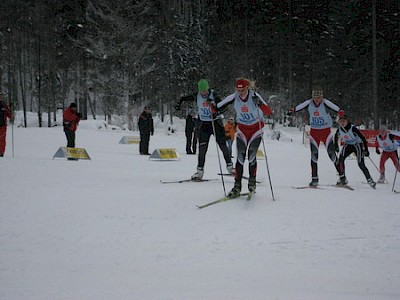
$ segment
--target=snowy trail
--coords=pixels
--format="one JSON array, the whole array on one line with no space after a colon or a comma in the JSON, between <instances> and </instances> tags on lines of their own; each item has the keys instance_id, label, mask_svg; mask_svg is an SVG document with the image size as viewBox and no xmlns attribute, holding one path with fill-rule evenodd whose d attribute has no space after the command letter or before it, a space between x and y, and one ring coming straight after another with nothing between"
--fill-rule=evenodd
<instances>
[{"instance_id":1,"label":"snowy trail","mask_svg":"<svg viewBox=\"0 0 400 300\"><path fill-rule=\"evenodd\" d=\"M156 162L138 154L137 145L121 145L117 143L126 132L79 129L76 144L87 149L93 160L74 162L52 158L56 150L66 142L60 128L15 128L15 159L8 148L5 158L0 161L2 190L0 204L0 299L398 299L400 295L400 196L390 192L391 185L379 185L375 191L363 183L364 179L354 160L346 163L349 184L356 189L351 191L331 187L321 190L294 190L290 186L307 184L309 180L309 149L301 144L300 133L289 131L294 143L265 140L276 201L272 202L264 160L258 162L258 179L262 181L251 201L235 199L200 210L195 206L224 196L220 180L201 183L161 184L160 180L188 179L195 171L197 156L184 155L184 134L167 136L161 129L151 139L150 148L176 147L182 158L176 162ZM321 145L320 164L320 180L323 185L336 183L336 173ZM215 144L210 143L204 177L218 179L219 170ZM233 177L224 179L228 190L233 187ZM388 165L388 179L393 180L395 170ZM367 166L374 177L379 176L367 160ZM247 182L243 181L243 192L247 192ZM372 154L372 159L377 163L378 157Z\"/></svg>"}]
</instances>

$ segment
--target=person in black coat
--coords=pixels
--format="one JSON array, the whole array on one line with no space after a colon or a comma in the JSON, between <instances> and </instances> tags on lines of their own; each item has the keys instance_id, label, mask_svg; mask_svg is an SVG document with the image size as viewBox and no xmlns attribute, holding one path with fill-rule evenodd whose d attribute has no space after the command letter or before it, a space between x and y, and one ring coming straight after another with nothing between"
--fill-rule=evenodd
<instances>
[{"instance_id":1,"label":"person in black coat","mask_svg":"<svg viewBox=\"0 0 400 300\"><path fill-rule=\"evenodd\" d=\"M149 151L149 147L150 135L154 135L154 127L153 120L150 108L146 106L143 111L139 117L138 125L140 133L140 144L139 148L141 156L142 155L150 155Z\"/></svg>"},{"instance_id":2,"label":"person in black coat","mask_svg":"<svg viewBox=\"0 0 400 300\"><path fill-rule=\"evenodd\" d=\"M186 140L186 153L189 154L195 154L196 152L196 144L197 144L195 140L196 136L195 135L195 117L194 119L191 113L189 113L186 118L185 130Z\"/></svg>"}]
</instances>

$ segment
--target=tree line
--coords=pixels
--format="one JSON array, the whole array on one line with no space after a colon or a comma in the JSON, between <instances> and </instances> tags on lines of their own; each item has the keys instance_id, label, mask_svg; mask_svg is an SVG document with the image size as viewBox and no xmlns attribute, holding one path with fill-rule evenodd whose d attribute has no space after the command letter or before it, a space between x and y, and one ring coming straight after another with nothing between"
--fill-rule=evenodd
<instances>
[{"instance_id":1,"label":"tree line","mask_svg":"<svg viewBox=\"0 0 400 300\"><path fill-rule=\"evenodd\" d=\"M377 128L382 122L399 129L400 92L400 2L396 0L379 1L373 0L324 1L266 0L244 0L240 1L220 0L73 0L55 1L33 0L2 0L0 12L0 87L16 109L38 113L39 126L51 126L55 121L57 109L65 108L72 100L77 102L84 118L103 114L110 122L113 114L122 115L132 129L132 119L145 105L149 105L162 115L175 114L173 107L181 95L195 91L197 80L205 77L223 96L232 92L234 80L239 77L254 79L261 94L269 98L276 120L283 121L288 107L308 98L313 84L322 86L326 97L332 100L345 110L355 122ZM47 120L42 120L42 113L47 113Z\"/></svg>"}]
</instances>

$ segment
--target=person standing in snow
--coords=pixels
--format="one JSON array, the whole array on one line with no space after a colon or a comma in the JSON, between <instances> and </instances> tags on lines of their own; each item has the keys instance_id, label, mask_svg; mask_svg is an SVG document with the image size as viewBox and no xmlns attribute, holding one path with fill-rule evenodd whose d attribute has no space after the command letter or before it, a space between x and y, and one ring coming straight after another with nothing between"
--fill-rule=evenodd
<instances>
[{"instance_id":1,"label":"person standing in snow","mask_svg":"<svg viewBox=\"0 0 400 300\"><path fill-rule=\"evenodd\" d=\"M205 79L200 79L198 82L198 92L185 96L181 97L178 103L174 108L179 111L183 102L189 101L197 103L198 113L198 117L200 122L198 134L199 144L199 151L197 169L196 173L190 178L193 180L202 180L204 173L205 160L211 134L213 135L215 129L216 141L223 154L226 164L227 171L231 174L233 173L233 165L226 143L224 129L221 119L215 120L210 108L211 101L216 103L220 102L220 98L217 94L214 89L210 89L208 81Z\"/></svg>"},{"instance_id":2,"label":"person standing in snow","mask_svg":"<svg viewBox=\"0 0 400 300\"><path fill-rule=\"evenodd\" d=\"M339 152L339 136L344 144L340 152L339 158L337 163L339 175L339 181L336 183L339 185L346 185L348 182L345 173L345 160L349 155L353 153L356 155L359 168L361 169L369 185L373 188L375 188L376 184L371 177L369 171L365 165L364 158L369 156L368 144L365 138L359 130L353 125L349 122L346 115L342 114L338 116L338 124L340 125L335 135L335 151Z\"/></svg>"},{"instance_id":3,"label":"person standing in snow","mask_svg":"<svg viewBox=\"0 0 400 300\"><path fill-rule=\"evenodd\" d=\"M380 126L379 134L376 138L375 144L376 152L379 156L381 154L380 163L380 177L377 183L384 183L386 179L385 178L385 164L389 157L392 161L397 171L400 172L400 166L398 156L397 148L397 144L395 141L395 135L390 133L385 125ZM382 155L380 149L380 147L382 150Z\"/></svg>"},{"instance_id":4,"label":"person standing in snow","mask_svg":"<svg viewBox=\"0 0 400 300\"><path fill-rule=\"evenodd\" d=\"M0 157L3 157L5 152L6 147L6 143L7 123L7 118L12 119L13 117L12 113L11 112L10 106L3 102L3 94L0 90Z\"/></svg>"},{"instance_id":5,"label":"person standing in snow","mask_svg":"<svg viewBox=\"0 0 400 300\"><path fill-rule=\"evenodd\" d=\"M139 115L138 125L140 133L140 146L139 144L140 155L150 155L149 150L149 146L150 138L154 133L154 125L152 116L150 108L146 106L140 116Z\"/></svg>"},{"instance_id":6,"label":"person standing in snow","mask_svg":"<svg viewBox=\"0 0 400 300\"><path fill-rule=\"evenodd\" d=\"M248 191L253 192L256 187L256 179L257 163L256 154L262 138L262 129L265 125L262 119L262 114L269 116L273 113L261 95L254 91L255 87L253 82L246 78L241 78L235 81L235 92L216 104L217 110L229 104L233 104L236 113L237 133L237 159L235 167L235 181L234 186L228 194L229 197L236 197L240 195L242 184L242 179L245 159L247 154L249 163L249 170Z\"/></svg>"},{"instance_id":7,"label":"person standing in snow","mask_svg":"<svg viewBox=\"0 0 400 300\"><path fill-rule=\"evenodd\" d=\"M228 150L232 158L232 147L235 137L236 129L236 125L233 117L230 117L226 123L224 127L225 129L225 135L226 137Z\"/></svg>"},{"instance_id":8,"label":"person standing in snow","mask_svg":"<svg viewBox=\"0 0 400 300\"><path fill-rule=\"evenodd\" d=\"M195 128L195 117L194 119L191 113L189 113L186 118L185 128L186 144L186 153L189 154L195 154L196 152L196 146L197 144L195 140L196 139Z\"/></svg>"},{"instance_id":9,"label":"person standing in snow","mask_svg":"<svg viewBox=\"0 0 400 300\"><path fill-rule=\"evenodd\" d=\"M75 148L75 139L76 135L75 133L79 124L81 118L81 114L77 112L77 104L74 102L72 102L67 109L64 110L63 115L63 124L64 130L67 140L67 147Z\"/></svg>"},{"instance_id":10,"label":"person standing in snow","mask_svg":"<svg viewBox=\"0 0 400 300\"><path fill-rule=\"evenodd\" d=\"M338 106L329 100L323 97L323 91L321 87L317 86L312 89L312 98L305 101L295 107L289 108L289 115L296 112L306 109L308 109L310 128L311 171L312 179L309 185L313 187L317 186L319 182L318 171L318 164L319 146L322 141L324 143L329 157L336 167L337 159L335 151L335 147L333 140L334 135L331 133L331 129L333 121L328 111L328 109L332 110L337 113L341 110ZM344 110L339 113L344 114Z\"/></svg>"}]
</instances>

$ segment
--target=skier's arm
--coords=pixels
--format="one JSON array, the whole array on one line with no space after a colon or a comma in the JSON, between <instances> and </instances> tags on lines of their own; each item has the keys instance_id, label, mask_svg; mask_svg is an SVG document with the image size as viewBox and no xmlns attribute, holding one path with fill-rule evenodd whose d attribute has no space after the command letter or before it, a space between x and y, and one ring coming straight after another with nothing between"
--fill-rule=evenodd
<instances>
[{"instance_id":1,"label":"skier's arm","mask_svg":"<svg viewBox=\"0 0 400 300\"><path fill-rule=\"evenodd\" d=\"M324 98L324 102L323 102L327 107L336 112L339 112L340 108L335 104L329 100L325 99Z\"/></svg>"},{"instance_id":2,"label":"skier's arm","mask_svg":"<svg viewBox=\"0 0 400 300\"><path fill-rule=\"evenodd\" d=\"M259 106L264 115L269 116L272 114L272 111L266 102L262 97L261 95L256 92L255 91L255 95L253 98L254 103Z\"/></svg>"},{"instance_id":3,"label":"skier's arm","mask_svg":"<svg viewBox=\"0 0 400 300\"><path fill-rule=\"evenodd\" d=\"M364 151L368 152L368 146L367 141L362 133L354 126L352 130L353 130L353 134L354 133L360 137L362 141L364 148L363 146Z\"/></svg>"},{"instance_id":4,"label":"skier's arm","mask_svg":"<svg viewBox=\"0 0 400 300\"><path fill-rule=\"evenodd\" d=\"M312 100L310 99L308 100L307 100L302 103L291 109L293 113L298 112L308 107L308 106Z\"/></svg>"},{"instance_id":5,"label":"skier's arm","mask_svg":"<svg viewBox=\"0 0 400 300\"><path fill-rule=\"evenodd\" d=\"M229 104L233 102L235 98L235 93L234 93L230 95L225 98L219 102L217 103L217 107L218 109Z\"/></svg>"},{"instance_id":6,"label":"skier's arm","mask_svg":"<svg viewBox=\"0 0 400 300\"><path fill-rule=\"evenodd\" d=\"M175 109L178 110L182 109L181 108L181 104L184 102L191 101L195 101L196 99L196 94L189 94L191 95L184 96L180 98L179 102L175 105Z\"/></svg>"},{"instance_id":7,"label":"skier's arm","mask_svg":"<svg viewBox=\"0 0 400 300\"><path fill-rule=\"evenodd\" d=\"M375 140L375 150L378 155L380 154L379 146L378 139L377 141L378 135Z\"/></svg>"}]
</instances>

